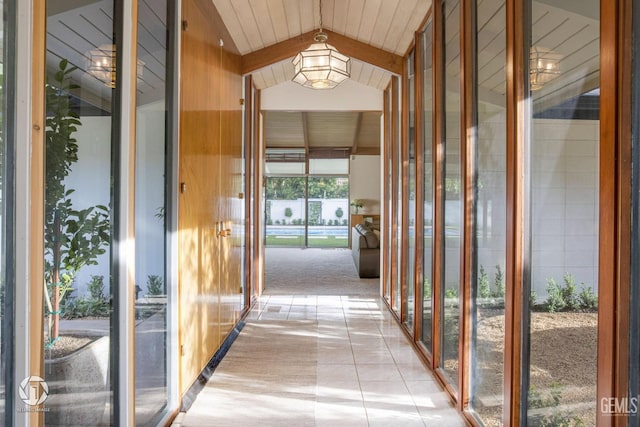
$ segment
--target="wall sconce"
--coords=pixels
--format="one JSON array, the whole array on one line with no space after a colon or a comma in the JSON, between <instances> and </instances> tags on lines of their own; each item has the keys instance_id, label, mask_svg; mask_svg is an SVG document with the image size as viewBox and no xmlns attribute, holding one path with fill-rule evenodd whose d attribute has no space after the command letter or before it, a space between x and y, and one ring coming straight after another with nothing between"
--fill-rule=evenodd
<instances>
[{"instance_id":1,"label":"wall sconce","mask_svg":"<svg viewBox=\"0 0 640 427\"><path fill-rule=\"evenodd\" d=\"M97 48L89 51L86 55L86 71L104 83L108 88L115 88L116 76L116 50L115 45L104 44L106 45L101 45ZM145 63L138 59L137 62L137 78L142 79Z\"/></svg>"},{"instance_id":2,"label":"wall sconce","mask_svg":"<svg viewBox=\"0 0 640 427\"><path fill-rule=\"evenodd\" d=\"M530 87L532 91L541 89L544 85L557 77L560 73L559 63L563 58L561 55L549 49L542 47L533 46L530 51Z\"/></svg>"}]
</instances>

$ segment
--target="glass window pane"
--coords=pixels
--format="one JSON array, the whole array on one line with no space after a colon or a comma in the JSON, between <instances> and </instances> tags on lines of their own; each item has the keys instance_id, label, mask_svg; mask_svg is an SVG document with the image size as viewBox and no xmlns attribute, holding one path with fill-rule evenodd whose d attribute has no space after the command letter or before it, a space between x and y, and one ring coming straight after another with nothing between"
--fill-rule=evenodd
<instances>
[{"instance_id":1,"label":"glass window pane","mask_svg":"<svg viewBox=\"0 0 640 427\"><path fill-rule=\"evenodd\" d=\"M299 175L305 173L305 163L299 163L277 162L266 162L265 165L265 170L267 174L274 175Z\"/></svg>"},{"instance_id":2,"label":"glass window pane","mask_svg":"<svg viewBox=\"0 0 640 427\"><path fill-rule=\"evenodd\" d=\"M0 92L0 220L0 424L5 425L5 403L6 395L5 391L6 357L9 353L8 345L12 341L4 336L6 326L5 321L5 304L10 302L6 297L7 291L6 286L11 281L5 276L9 274L7 270L7 263L11 262L10 248L12 247L13 235L9 227L8 210L11 203L8 199L7 181L11 172L7 164L8 154L8 146L11 142L7 140L7 100L5 99L7 79L5 72L10 66L7 60L13 49L7 47L7 41L11 39L7 33L8 4L0 0L0 10L4 11L1 31L0 46L3 53L0 65L0 80L2 88Z\"/></svg>"},{"instance_id":3,"label":"glass window pane","mask_svg":"<svg viewBox=\"0 0 640 427\"><path fill-rule=\"evenodd\" d=\"M473 345L472 406L486 426L502 426L504 339L504 284L506 225L506 105L505 88L506 77L504 65L506 61L506 13L504 0L476 0L477 14L477 61L476 65L477 75L477 141L475 149L476 176L475 201L475 230L474 243L475 249L474 314L473 323L475 331Z\"/></svg>"},{"instance_id":4,"label":"glass window pane","mask_svg":"<svg viewBox=\"0 0 640 427\"><path fill-rule=\"evenodd\" d=\"M444 98L444 133L445 137L444 146L444 251L443 255L444 261L441 287L443 291L441 327L442 347L441 353L442 367L451 384L457 388L458 378L458 355L460 287L461 225L462 202L461 195L460 132L460 34L459 30L460 16L460 0L444 0L442 6L444 46L444 64L443 85L446 89Z\"/></svg>"},{"instance_id":5,"label":"glass window pane","mask_svg":"<svg viewBox=\"0 0 640 427\"><path fill-rule=\"evenodd\" d=\"M265 229L267 246L296 247L305 247L306 201L306 177L267 177L265 191L266 208Z\"/></svg>"},{"instance_id":6,"label":"glass window pane","mask_svg":"<svg viewBox=\"0 0 640 427\"><path fill-rule=\"evenodd\" d=\"M423 263L422 315L422 323L421 340L429 351L431 351L432 339L432 268L433 246L433 203L434 199L433 188L433 79L432 49L433 49L432 23L430 19L421 37L421 43L423 63L421 67L422 72L423 104L423 130L424 170L424 221L423 238L424 242Z\"/></svg>"},{"instance_id":7,"label":"glass window pane","mask_svg":"<svg viewBox=\"0 0 640 427\"><path fill-rule=\"evenodd\" d=\"M309 159L309 174L313 174L336 175L347 175L349 172L349 158L343 159Z\"/></svg>"},{"instance_id":8,"label":"glass window pane","mask_svg":"<svg viewBox=\"0 0 640 427\"><path fill-rule=\"evenodd\" d=\"M408 77L407 81L408 85L408 120L409 124L408 133L408 181L407 196L408 200L407 225L407 258L406 283L405 314L404 322L410 332L413 332L414 311L415 303L414 299L415 263L415 247L416 235L415 231L416 211L415 198L416 200L416 161L415 154L416 150L415 131L415 69L414 65L415 59L415 51L412 51L409 55L406 65L407 67Z\"/></svg>"},{"instance_id":9,"label":"glass window pane","mask_svg":"<svg viewBox=\"0 0 640 427\"><path fill-rule=\"evenodd\" d=\"M165 271L166 252L165 247L165 148L167 140L165 119L167 115L166 90L167 86L167 0L157 0L152 10L147 2L140 2L138 14L138 66L145 66L137 82L136 141L136 172L135 183L136 287L135 299L136 315L135 340L136 380L136 425L154 425L167 403L167 295Z\"/></svg>"},{"instance_id":10,"label":"glass window pane","mask_svg":"<svg viewBox=\"0 0 640 427\"><path fill-rule=\"evenodd\" d=\"M309 177L308 180L307 247L348 247L349 221L349 179L345 177Z\"/></svg>"},{"instance_id":11,"label":"glass window pane","mask_svg":"<svg viewBox=\"0 0 640 427\"><path fill-rule=\"evenodd\" d=\"M528 417L530 424L575 425L579 421L588 426L596 426L596 360L598 269L598 211L599 93L599 0L584 0L580 8L572 7L564 1L533 1L529 2L532 19L530 52L531 108L530 126L531 216L530 300Z\"/></svg>"},{"instance_id":12,"label":"glass window pane","mask_svg":"<svg viewBox=\"0 0 640 427\"><path fill-rule=\"evenodd\" d=\"M102 425L111 423L113 405L110 379L111 363L111 283L110 252L112 219L110 212L113 179L110 161L112 150L112 98L115 85L114 5L112 0L80 3L69 1L47 2L46 70L47 74L46 97L47 130L46 134L45 205L45 347L45 379L50 389L46 404L45 425Z\"/></svg>"},{"instance_id":13,"label":"glass window pane","mask_svg":"<svg viewBox=\"0 0 640 427\"><path fill-rule=\"evenodd\" d=\"M395 198L394 202L396 207L395 217L396 221L396 226L394 232L396 233L395 260L397 268L395 272L392 305L392 309L398 313L400 312L402 287L402 277L403 273L402 268L403 254L402 250L403 246L403 205L402 201L403 195L401 182L403 182L403 154L400 132L400 126L398 126L396 139L397 138L398 143L392 148L394 152L395 172ZM397 112L398 120L402 112L399 104Z\"/></svg>"}]
</instances>

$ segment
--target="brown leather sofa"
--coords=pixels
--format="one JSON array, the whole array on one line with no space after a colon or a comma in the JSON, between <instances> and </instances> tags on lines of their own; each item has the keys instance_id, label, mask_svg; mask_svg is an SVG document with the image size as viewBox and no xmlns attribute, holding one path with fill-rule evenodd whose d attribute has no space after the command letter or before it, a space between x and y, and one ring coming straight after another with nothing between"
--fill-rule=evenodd
<instances>
[{"instance_id":1,"label":"brown leather sofa","mask_svg":"<svg viewBox=\"0 0 640 427\"><path fill-rule=\"evenodd\" d=\"M351 248L354 261L359 277L364 278L374 278L380 276L380 244L378 236L373 230L361 224L358 224L352 227L351 240Z\"/></svg>"}]
</instances>

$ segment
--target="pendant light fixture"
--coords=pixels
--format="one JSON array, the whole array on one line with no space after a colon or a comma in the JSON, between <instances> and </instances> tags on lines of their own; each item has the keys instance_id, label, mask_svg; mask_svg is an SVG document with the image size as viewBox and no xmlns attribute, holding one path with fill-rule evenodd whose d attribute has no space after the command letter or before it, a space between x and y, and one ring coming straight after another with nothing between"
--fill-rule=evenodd
<instances>
[{"instance_id":1,"label":"pendant light fixture","mask_svg":"<svg viewBox=\"0 0 640 427\"><path fill-rule=\"evenodd\" d=\"M559 64L563 56L545 47L533 46L530 51L530 87L533 92L540 89L546 84L558 77L561 73Z\"/></svg>"},{"instance_id":2,"label":"pendant light fixture","mask_svg":"<svg viewBox=\"0 0 640 427\"><path fill-rule=\"evenodd\" d=\"M315 34L314 39L315 43L311 44L307 49L298 53L293 60L294 70L294 74L293 81L305 87L316 89L330 89L335 87L350 77L350 69L351 65L349 57L338 52L335 47L327 43L328 35L322 31L322 0L320 0L320 25L319 32Z\"/></svg>"}]
</instances>

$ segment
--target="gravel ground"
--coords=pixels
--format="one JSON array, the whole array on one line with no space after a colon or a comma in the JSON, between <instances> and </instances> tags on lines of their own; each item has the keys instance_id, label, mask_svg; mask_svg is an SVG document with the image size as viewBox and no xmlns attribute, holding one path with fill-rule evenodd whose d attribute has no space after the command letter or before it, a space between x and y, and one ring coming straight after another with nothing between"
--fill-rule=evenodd
<instances>
[{"instance_id":1,"label":"gravel ground","mask_svg":"<svg viewBox=\"0 0 640 427\"><path fill-rule=\"evenodd\" d=\"M595 426L596 405L597 313L569 312L552 313L534 312L531 318L530 376L532 395L537 397L537 403L540 408L530 408L530 415L536 416L537 422L532 419L530 424L535 425L546 417L548 423L551 416L559 416L551 425L559 423L558 419L565 416L569 426L579 418L586 426ZM504 326L504 317L502 310L490 309L482 309L479 317L476 355L479 365L474 377L480 400L474 405L487 427L502 426L501 417L501 407L503 380ZM457 369L457 360L445 360L445 371ZM552 390L560 401L555 405Z\"/></svg>"},{"instance_id":2,"label":"gravel ground","mask_svg":"<svg viewBox=\"0 0 640 427\"><path fill-rule=\"evenodd\" d=\"M66 335L60 337L51 348L45 350L45 358L50 359L59 358L70 354L76 351L101 337L99 336L88 336Z\"/></svg>"}]
</instances>

